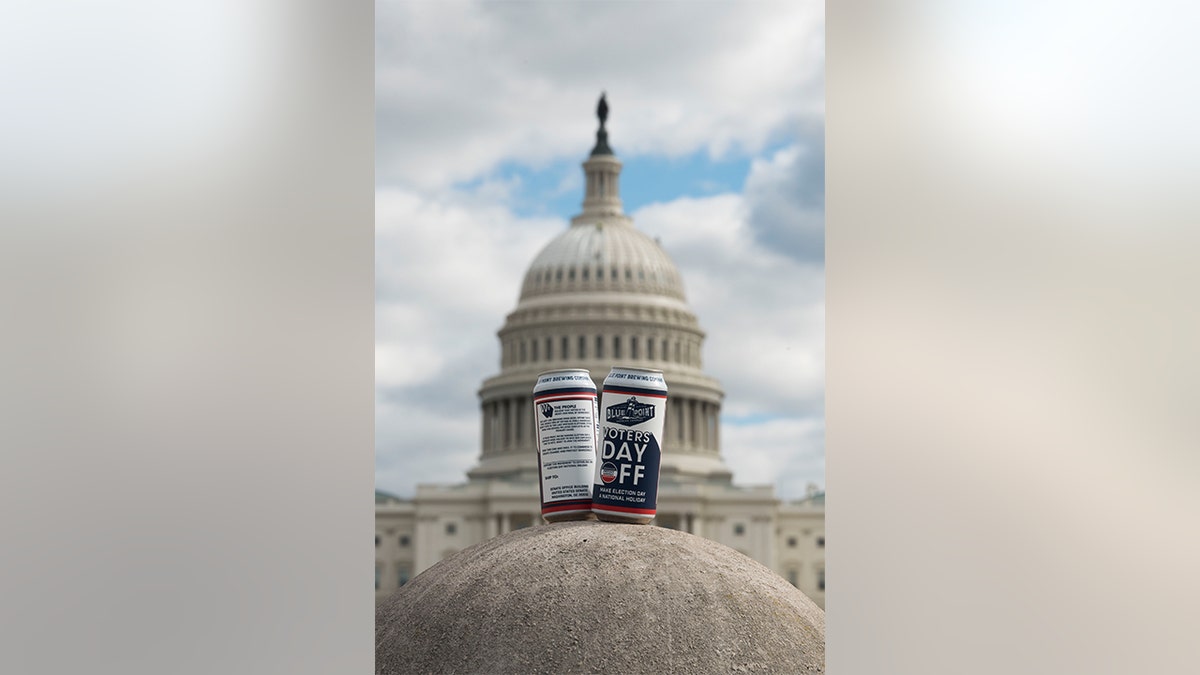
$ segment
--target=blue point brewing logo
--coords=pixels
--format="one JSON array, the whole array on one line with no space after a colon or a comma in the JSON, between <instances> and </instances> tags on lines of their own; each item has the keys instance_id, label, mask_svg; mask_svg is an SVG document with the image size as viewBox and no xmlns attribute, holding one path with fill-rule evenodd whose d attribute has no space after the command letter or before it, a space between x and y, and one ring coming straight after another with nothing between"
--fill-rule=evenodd
<instances>
[{"instance_id":1,"label":"blue point brewing logo","mask_svg":"<svg viewBox=\"0 0 1200 675\"><path fill-rule=\"evenodd\" d=\"M606 421L629 427L642 423L653 418L655 414L655 408L653 404L637 402L636 397L631 397L624 403L612 405L606 408Z\"/></svg>"}]
</instances>

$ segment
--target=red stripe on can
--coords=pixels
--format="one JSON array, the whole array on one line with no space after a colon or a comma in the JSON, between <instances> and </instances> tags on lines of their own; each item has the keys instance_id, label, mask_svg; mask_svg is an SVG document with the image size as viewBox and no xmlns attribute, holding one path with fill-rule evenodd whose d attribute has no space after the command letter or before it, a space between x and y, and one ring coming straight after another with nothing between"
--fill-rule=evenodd
<instances>
[{"instance_id":1,"label":"red stripe on can","mask_svg":"<svg viewBox=\"0 0 1200 675\"><path fill-rule=\"evenodd\" d=\"M590 401L595 399L594 395L574 393L575 394L550 395L539 397L534 397L534 402L536 403L548 401L569 400L579 400Z\"/></svg>"},{"instance_id":2,"label":"red stripe on can","mask_svg":"<svg viewBox=\"0 0 1200 675\"><path fill-rule=\"evenodd\" d=\"M656 513L656 509L643 509L628 507L594 504L593 506L593 510L605 510L619 512L632 513L646 515L652 515Z\"/></svg>"}]
</instances>

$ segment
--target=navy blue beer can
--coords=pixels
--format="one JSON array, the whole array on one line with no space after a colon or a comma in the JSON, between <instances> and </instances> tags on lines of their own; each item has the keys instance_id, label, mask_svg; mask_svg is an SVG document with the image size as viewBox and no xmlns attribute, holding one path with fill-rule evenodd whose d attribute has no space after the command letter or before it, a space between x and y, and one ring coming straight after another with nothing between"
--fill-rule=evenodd
<instances>
[{"instance_id":1,"label":"navy blue beer can","mask_svg":"<svg viewBox=\"0 0 1200 675\"><path fill-rule=\"evenodd\" d=\"M600 436L592 495L592 512L602 521L642 524L650 523L656 515L661 449L667 398L667 387L661 370L616 366L603 381L600 403L601 411Z\"/></svg>"},{"instance_id":2,"label":"navy blue beer can","mask_svg":"<svg viewBox=\"0 0 1200 675\"><path fill-rule=\"evenodd\" d=\"M534 427L536 433L542 518L547 522L594 519L591 510L591 492L599 430L597 391L589 371L582 369L565 369L544 372L539 375L533 391Z\"/></svg>"}]
</instances>

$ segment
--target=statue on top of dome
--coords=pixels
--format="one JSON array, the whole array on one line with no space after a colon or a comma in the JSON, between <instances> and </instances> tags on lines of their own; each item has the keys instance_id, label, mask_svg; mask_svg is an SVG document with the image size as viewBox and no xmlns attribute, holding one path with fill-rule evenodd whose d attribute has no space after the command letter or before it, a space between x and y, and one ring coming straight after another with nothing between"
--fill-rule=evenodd
<instances>
[{"instance_id":1,"label":"statue on top of dome","mask_svg":"<svg viewBox=\"0 0 1200 675\"><path fill-rule=\"evenodd\" d=\"M608 114L608 106L606 100L606 95L603 91L597 107L597 115L600 121L600 125L597 131L597 142L590 155L612 155L614 154L608 144L605 126Z\"/></svg>"}]
</instances>

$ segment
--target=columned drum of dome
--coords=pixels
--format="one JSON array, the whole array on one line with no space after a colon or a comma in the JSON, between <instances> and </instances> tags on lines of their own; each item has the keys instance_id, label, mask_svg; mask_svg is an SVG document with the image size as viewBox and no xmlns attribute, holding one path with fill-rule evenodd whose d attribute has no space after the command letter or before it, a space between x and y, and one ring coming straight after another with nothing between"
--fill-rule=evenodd
<instances>
[{"instance_id":1,"label":"columned drum of dome","mask_svg":"<svg viewBox=\"0 0 1200 675\"><path fill-rule=\"evenodd\" d=\"M688 305L679 270L658 242L637 229L623 210L618 186L622 164L609 147L602 119L595 149L583 164L586 181L581 213L572 219L569 227L541 250L526 270L517 304L497 334L501 342L500 372L484 381L480 391L482 422L482 449L479 464L467 473L471 479L538 480L538 467L529 396L539 372L559 368L583 368L600 378L616 363L661 370L671 387L660 477L661 482L730 482L732 476L719 454L719 412L724 393L718 383L702 371L701 352L705 335ZM601 108L607 117L607 102Z\"/></svg>"}]
</instances>

